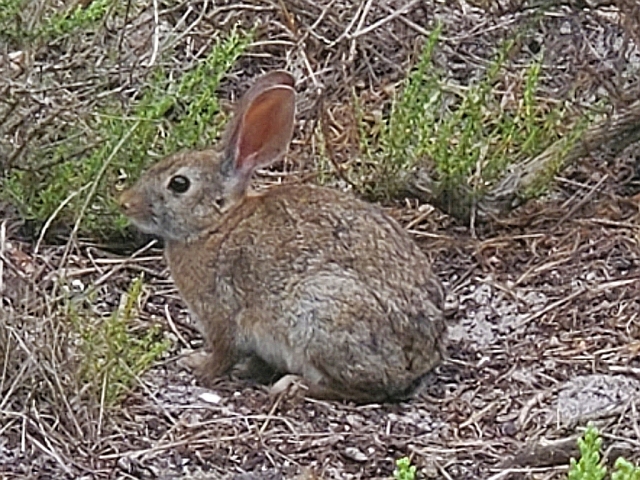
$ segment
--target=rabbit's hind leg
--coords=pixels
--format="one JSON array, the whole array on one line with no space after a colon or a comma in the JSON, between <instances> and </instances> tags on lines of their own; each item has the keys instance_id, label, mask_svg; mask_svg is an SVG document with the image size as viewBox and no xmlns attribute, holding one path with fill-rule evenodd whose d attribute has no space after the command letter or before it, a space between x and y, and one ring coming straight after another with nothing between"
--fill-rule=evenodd
<instances>
[{"instance_id":1,"label":"rabbit's hind leg","mask_svg":"<svg viewBox=\"0 0 640 480\"><path fill-rule=\"evenodd\" d=\"M288 374L283 376L270 387L269 394L273 396L279 395L285 392L289 392L318 400L333 401L350 401L356 404L367 404L398 400L389 398L386 392L382 391L374 392L366 392L348 389L341 385L325 385L321 383L313 383L302 377L294 374Z\"/></svg>"},{"instance_id":2,"label":"rabbit's hind leg","mask_svg":"<svg viewBox=\"0 0 640 480\"><path fill-rule=\"evenodd\" d=\"M308 384L306 395L312 398L323 400L327 400L350 401L356 404L360 404L383 403L391 400L385 391L374 391L366 392L347 388L343 385L332 386L319 384Z\"/></svg>"}]
</instances>

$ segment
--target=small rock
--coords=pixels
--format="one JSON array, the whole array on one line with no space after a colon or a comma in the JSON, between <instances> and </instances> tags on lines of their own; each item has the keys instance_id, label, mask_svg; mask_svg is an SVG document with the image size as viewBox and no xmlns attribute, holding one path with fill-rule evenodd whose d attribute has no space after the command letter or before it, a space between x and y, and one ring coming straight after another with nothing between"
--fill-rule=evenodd
<instances>
[{"instance_id":1,"label":"small rock","mask_svg":"<svg viewBox=\"0 0 640 480\"><path fill-rule=\"evenodd\" d=\"M354 447L347 447L343 453L345 457L351 460L358 462L363 463L367 461L369 457L362 452L358 449Z\"/></svg>"},{"instance_id":2,"label":"small rock","mask_svg":"<svg viewBox=\"0 0 640 480\"><path fill-rule=\"evenodd\" d=\"M210 404L218 404L222 401L222 397L212 392L204 392L200 394L198 398L203 401Z\"/></svg>"},{"instance_id":3,"label":"small rock","mask_svg":"<svg viewBox=\"0 0 640 480\"><path fill-rule=\"evenodd\" d=\"M624 405L631 400L640 397L640 381L628 376L617 375L592 374L577 377L567 382L561 389L558 395L556 408L557 420L562 423L582 422L601 412L605 414Z\"/></svg>"}]
</instances>

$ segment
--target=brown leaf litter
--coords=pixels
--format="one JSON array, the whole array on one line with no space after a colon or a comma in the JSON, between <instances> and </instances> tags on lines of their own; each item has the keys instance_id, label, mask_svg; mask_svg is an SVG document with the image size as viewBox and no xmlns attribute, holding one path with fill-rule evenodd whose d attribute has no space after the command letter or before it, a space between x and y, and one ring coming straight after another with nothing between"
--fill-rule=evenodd
<instances>
[{"instance_id":1,"label":"brown leaf litter","mask_svg":"<svg viewBox=\"0 0 640 480\"><path fill-rule=\"evenodd\" d=\"M390 478L398 457L409 456L423 478L466 479L563 479L580 428L590 419L602 429L607 456L640 461L638 394L640 382L640 256L637 195L640 190L638 146L632 146L615 158L592 158L566 172L546 198L526 204L509 216L473 230L413 201L389 210L406 226L429 255L458 308L450 321L448 356L415 399L402 404L359 406L310 400L292 390L271 398L265 388L222 378L211 390L202 389L180 365L179 358L202 345L171 282L157 246L152 244L127 257L88 241L74 240L66 247L21 240L8 214L0 232L2 312L0 322L0 478L175 479L198 478L275 479L284 478L363 479ZM404 76L409 58L436 17L446 24L439 61L454 81L464 84L488 61L488 48L524 22L536 25L520 53L523 63L537 46L552 48L550 63L559 66L543 78L543 92L553 99L574 85L577 99L591 104L605 93L623 104L627 100L617 94L635 86L625 55L638 55L624 26L634 18L608 3L577 8L567 1L537 16L522 2L459 2L295 0L257 2L185 2L158 12L163 27L192 26L191 30L175 30L185 59L207 44L209 31L262 20L258 40L222 89L227 98L260 70L285 66L303 78L299 136L283 170L265 178L315 170L314 155L320 147L310 133L317 114L318 90L323 92L338 162L351 162L350 116L346 110L353 89L372 92L372 106L388 100L387 88ZM117 309L133 278L144 272L145 287L132 328L143 332L158 324L174 345L160 363L143 375L117 407L106 407L77 374L81 354L66 305L81 305L99 320ZM20 158L20 152L47 141L38 128L73 111L74 101L88 98L99 80L67 86L66 96L56 96L33 117L26 113L13 125L9 164ZM154 54L154 1L127 24L122 37L122 64L134 84ZM68 56L56 64L53 48L38 59L54 72L71 72ZM39 99L27 84L15 112L28 111ZM94 60L96 53L88 46L83 58Z\"/></svg>"}]
</instances>

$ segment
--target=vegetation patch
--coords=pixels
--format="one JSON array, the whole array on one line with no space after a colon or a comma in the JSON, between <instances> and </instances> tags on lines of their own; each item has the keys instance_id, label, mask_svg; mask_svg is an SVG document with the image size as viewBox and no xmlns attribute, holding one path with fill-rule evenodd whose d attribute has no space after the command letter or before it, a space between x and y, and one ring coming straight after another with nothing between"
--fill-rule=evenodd
<instances>
[{"instance_id":1,"label":"vegetation patch","mask_svg":"<svg viewBox=\"0 0 640 480\"><path fill-rule=\"evenodd\" d=\"M139 305L143 294L143 279L142 275L133 281L128 291L123 295L120 307L106 318L96 317L90 306L92 302L91 295L86 298L87 305L76 305L72 302L68 303L65 315L71 322L80 339L79 345L81 355L79 365L79 377L95 399L104 399L104 404L111 407L127 392L133 387L137 378L168 350L171 345L170 341L163 337L163 331L158 324L144 331L131 327L140 309Z\"/></svg>"},{"instance_id":2,"label":"vegetation patch","mask_svg":"<svg viewBox=\"0 0 640 480\"><path fill-rule=\"evenodd\" d=\"M410 459L406 456L396 460L396 467L394 471L393 476L394 480L416 480L416 473L417 469L416 466L412 465Z\"/></svg>"},{"instance_id":3,"label":"vegetation patch","mask_svg":"<svg viewBox=\"0 0 640 480\"><path fill-rule=\"evenodd\" d=\"M217 91L220 81L248 45L252 34L234 29L229 35L218 40L203 59L177 78L169 71L159 67L152 73L139 98L127 105L119 101L115 95L106 96L86 117L76 117L75 124L67 125L63 133L45 149L32 150L26 159L26 168L11 168L4 181L3 195L19 207L23 217L42 225L52 216L56 216L60 222L68 224L81 221L81 231L95 237L109 237L115 233L122 233L127 223L119 213L114 202L114 186L129 178L137 178L142 170L160 157L185 148L202 147L213 143L224 120L217 98ZM88 20L86 10L84 16L63 17L70 21ZM105 2L95 2L91 5L106 6Z\"/></svg>"},{"instance_id":4,"label":"vegetation patch","mask_svg":"<svg viewBox=\"0 0 640 480\"><path fill-rule=\"evenodd\" d=\"M563 156L588 125L589 116L577 118L568 101L544 101L536 95L542 66L542 52L522 71L516 87L507 92L505 78L509 73L508 59L517 40L504 41L481 78L467 86L455 86L445 78L445 72L440 70L433 61L441 33L439 25L427 39L417 63L409 73L398 94L393 98L388 115L371 124L363 121L362 108L356 100L362 161L350 171L350 180L373 199L395 197L405 189L406 173L416 168L428 168L444 190L454 191L461 185L468 187L475 195L480 196L497 183L513 164L537 156L551 145L563 139L566 145L551 164L553 168L547 169L531 194L540 193L550 182L563 164Z\"/></svg>"},{"instance_id":5,"label":"vegetation patch","mask_svg":"<svg viewBox=\"0 0 640 480\"><path fill-rule=\"evenodd\" d=\"M0 37L14 44L23 48L33 45L43 45L48 42L76 32L91 30L105 18L109 10L118 6L118 2L111 0L93 0L89 2L73 2L70 7L60 6L47 1L33 2L22 0L0 0Z\"/></svg>"},{"instance_id":6,"label":"vegetation patch","mask_svg":"<svg viewBox=\"0 0 640 480\"><path fill-rule=\"evenodd\" d=\"M590 424L585 431L583 435L578 441L578 445L580 452L580 456L579 460L571 458L568 480L602 480L607 478L607 468L601 457L602 439L596 427ZM640 468L622 457L618 457L615 462L613 470L610 476L611 480L640 480Z\"/></svg>"},{"instance_id":7,"label":"vegetation patch","mask_svg":"<svg viewBox=\"0 0 640 480\"><path fill-rule=\"evenodd\" d=\"M26 0L0 0L0 39L5 39L5 40L18 38L22 31L21 26L21 18L20 14L23 10L26 4Z\"/></svg>"},{"instance_id":8,"label":"vegetation patch","mask_svg":"<svg viewBox=\"0 0 640 480\"><path fill-rule=\"evenodd\" d=\"M94 0L87 3L86 7L79 3L74 5L70 8L58 10L51 14L51 16L37 28L28 37L41 42L52 39L58 38L81 30L85 30L99 24L104 18L111 7L115 6L116 2L112 0Z\"/></svg>"}]
</instances>

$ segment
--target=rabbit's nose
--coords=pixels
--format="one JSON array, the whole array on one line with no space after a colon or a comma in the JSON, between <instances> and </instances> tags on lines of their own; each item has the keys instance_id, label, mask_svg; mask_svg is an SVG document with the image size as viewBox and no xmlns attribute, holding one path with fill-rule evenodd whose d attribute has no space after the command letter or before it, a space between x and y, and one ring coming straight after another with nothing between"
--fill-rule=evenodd
<instances>
[{"instance_id":1,"label":"rabbit's nose","mask_svg":"<svg viewBox=\"0 0 640 480\"><path fill-rule=\"evenodd\" d=\"M125 214L134 214L140 212L144 209L144 203L140 197L141 196L136 194L132 189L128 189L123 192L118 199L118 204Z\"/></svg>"},{"instance_id":2,"label":"rabbit's nose","mask_svg":"<svg viewBox=\"0 0 640 480\"><path fill-rule=\"evenodd\" d=\"M131 209L131 205L132 197L131 190L125 190L118 198L117 202L121 209L125 211L125 212Z\"/></svg>"}]
</instances>

